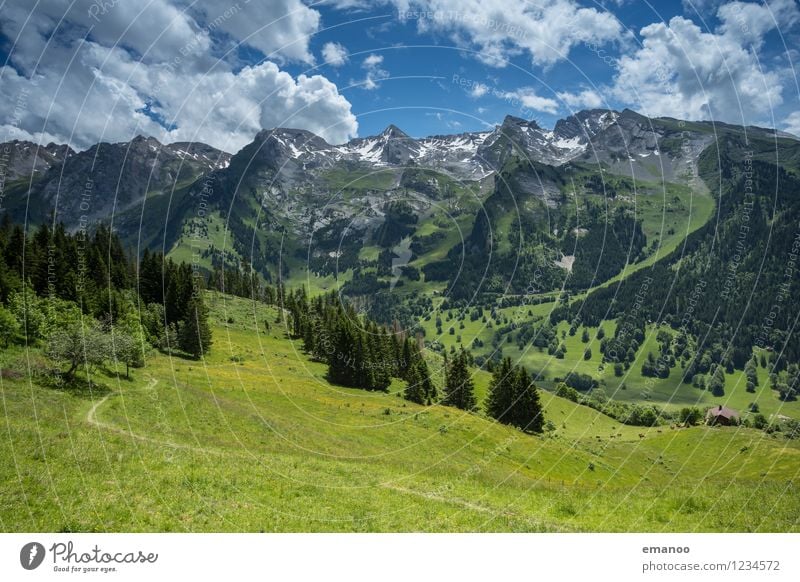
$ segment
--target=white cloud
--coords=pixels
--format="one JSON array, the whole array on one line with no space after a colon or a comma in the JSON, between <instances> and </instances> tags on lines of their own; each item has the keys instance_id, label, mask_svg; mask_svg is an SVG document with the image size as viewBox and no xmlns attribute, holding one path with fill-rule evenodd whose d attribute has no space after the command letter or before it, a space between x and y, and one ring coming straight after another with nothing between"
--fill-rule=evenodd
<instances>
[{"instance_id":1,"label":"white cloud","mask_svg":"<svg viewBox=\"0 0 800 582\"><path fill-rule=\"evenodd\" d=\"M482 83L476 83L471 87L470 95L475 98L479 98L485 95L489 92L489 87Z\"/></svg>"},{"instance_id":2,"label":"white cloud","mask_svg":"<svg viewBox=\"0 0 800 582\"><path fill-rule=\"evenodd\" d=\"M348 59L348 50L342 45L335 42L328 42L323 46L322 55L325 62L330 65L336 67L344 65Z\"/></svg>"},{"instance_id":3,"label":"white cloud","mask_svg":"<svg viewBox=\"0 0 800 582\"><path fill-rule=\"evenodd\" d=\"M783 123L783 129L788 132L800 138L800 111L795 111L788 116Z\"/></svg>"},{"instance_id":4,"label":"white cloud","mask_svg":"<svg viewBox=\"0 0 800 582\"><path fill-rule=\"evenodd\" d=\"M542 97L536 94L535 90L529 87L524 87L513 91L497 92L497 96L507 101L512 107L553 114L557 113L560 105L553 99ZM527 112L522 112L523 116L528 117Z\"/></svg>"},{"instance_id":5,"label":"white cloud","mask_svg":"<svg viewBox=\"0 0 800 582\"><path fill-rule=\"evenodd\" d=\"M384 58L382 55L370 54L362 61L362 68L367 71L365 78L361 85L364 89L373 90L378 87L378 81L389 77L389 73L381 68Z\"/></svg>"},{"instance_id":6,"label":"white cloud","mask_svg":"<svg viewBox=\"0 0 800 582\"><path fill-rule=\"evenodd\" d=\"M384 57L381 55L371 54L363 60L363 67L369 69L374 68L378 66L383 63Z\"/></svg>"},{"instance_id":7,"label":"white cloud","mask_svg":"<svg viewBox=\"0 0 800 582\"><path fill-rule=\"evenodd\" d=\"M243 43L262 51L269 59L278 60L283 59L308 63L313 63L314 59L309 49L309 43L313 34L318 31L320 24L320 16L319 12L307 6L300 0L239 1L231 3L214 0L198 0L194 3L189 3L192 12L204 27L224 32L231 36L234 43ZM177 4L183 4L182 0L170 0Z\"/></svg>"},{"instance_id":8,"label":"white cloud","mask_svg":"<svg viewBox=\"0 0 800 582\"><path fill-rule=\"evenodd\" d=\"M742 44L751 43L756 49L763 44L763 36L768 32L779 26L786 30L800 19L800 10L794 0L772 0L768 3L732 2L721 6L716 14L722 22L719 32L728 37L739 40Z\"/></svg>"},{"instance_id":9,"label":"white cloud","mask_svg":"<svg viewBox=\"0 0 800 582\"><path fill-rule=\"evenodd\" d=\"M415 21L419 30L448 32L454 41L465 47L476 51L475 57L492 66L504 67L509 57L526 53L535 65L550 65L567 58L572 48L583 43L602 45L615 42L627 36L613 13L581 6L573 0L542 0L535 2L510 2L506 0L390 0L401 16L408 13L407 22ZM426 18L416 18L413 11L426 13Z\"/></svg>"},{"instance_id":10,"label":"white cloud","mask_svg":"<svg viewBox=\"0 0 800 582\"><path fill-rule=\"evenodd\" d=\"M590 89L586 89L576 93L562 92L558 93L558 97L571 109L594 109L602 107L604 102L603 98L595 91Z\"/></svg>"},{"instance_id":11,"label":"white cloud","mask_svg":"<svg viewBox=\"0 0 800 582\"><path fill-rule=\"evenodd\" d=\"M768 5L732 4L721 7L718 14L722 24L716 32L706 32L685 17L674 17L668 23L652 23L641 30L642 44L637 50L620 58L612 94L622 102L653 116L670 116L687 119L714 119L742 124L762 123L782 101L782 80L784 73L759 61L757 50L765 34L777 27L773 14L788 22L797 20L797 8L789 2L778 0Z\"/></svg>"},{"instance_id":12,"label":"white cloud","mask_svg":"<svg viewBox=\"0 0 800 582\"><path fill-rule=\"evenodd\" d=\"M100 141L128 141L138 133L151 135L164 142L190 140L202 141L233 152L250 141L258 130L280 125L308 129L333 142L343 142L357 133L357 123L349 102L339 93L336 86L321 75L293 77L268 60L250 67L230 56L221 60L211 57L231 43L246 43L255 48L275 50L278 60L311 61L303 31L314 31L318 22L298 0L280 0L265 8L251 8L252 3L237 3L224 12L204 0L194 4L191 15L180 0L154 0L145 6L135 5L140 17L130 13L135 3L107 3L106 13L89 13L96 4L77 0L66 15L56 0L43 0L32 14L26 2L17 0L4 6L3 32L12 41L11 66L0 67L0 139L22 138L69 143L79 149ZM275 10L274 19L260 21L270 33L269 40L243 22L246 9L252 18ZM78 40L92 24L91 42ZM227 38L234 33L247 36Z\"/></svg>"}]
</instances>

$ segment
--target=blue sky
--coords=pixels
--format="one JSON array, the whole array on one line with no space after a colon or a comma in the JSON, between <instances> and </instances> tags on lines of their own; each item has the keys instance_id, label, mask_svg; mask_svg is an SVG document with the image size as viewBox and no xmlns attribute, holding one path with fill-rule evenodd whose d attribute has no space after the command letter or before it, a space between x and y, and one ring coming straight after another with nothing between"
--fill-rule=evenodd
<instances>
[{"instance_id":1,"label":"blue sky","mask_svg":"<svg viewBox=\"0 0 800 582\"><path fill-rule=\"evenodd\" d=\"M307 128L335 143L378 132L392 123L414 136L484 130L511 114L551 127L559 119L584 108L632 108L647 114L764 125L800 133L800 94L795 70L800 42L800 9L796 0L761 2L661 2L549 0L524 1L490 0L326 0L322 2L233 0L152 0L148 3L77 0L66 11L60 2L44 0L35 6L25 0L9 0L3 6L0 21L0 137L67 142L80 149L98 141L124 141L141 132L165 141L198 140L235 152L263 128L282 126Z\"/></svg>"},{"instance_id":2,"label":"blue sky","mask_svg":"<svg viewBox=\"0 0 800 582\"><path fill-rule=\"evenodd\" d=\"M711 35L723 25L717 13L720 4L672 1L653 4L645 2L607 2L603 8L619 22L621 32L630 37L621 42L577 42L562 59L544 65L537 63L529 52L507 51L503 62L487 64L476 54L480 47L453 40L449 31L421 29L417 15L401 20L396 6L387 4L370 7L357 6L347 9L319 6L325 27L313 39L318 51L328 42L340 43L351 53L345 65L335 66L319 63L320 71L334 81L353 106L358 117L360 134L373 134L392 122L414 136L479 130L499 122L507 114L536 119L541 125L550 127L561 117L590 106L620 109L626 107L641 108L636 100L624 100L612 88L619 69L618 60L642 47L641 29L654 23L668 23L674 17L685 18ZM763 44L756 51L768 71L777 63L790 66L792 57L783 46L799 47L797 25L774 28L763 35ZM718 116L730 121L773 125L772 116L777 115L778 125L793 111L799 110L797 93L788 82L783 104L757 111L718 111ZM363 60L371 54L382 56L381 69L388 75L374 90L365 90ZM511 94L531 88L537 96L555 101L556 107L547 104L539 109L525 105ZM562 93L580 94L588 90L596 94L598 98L568 103L558 95ZM440 10L433 18L457 20L458 16ZM497 27L505 27L510 36L526 34L498 21ZM479 97L471 90L477 83L488 89ZM687 60L691 59L692 46L684 46ZM755 47L753 42L744 42L740 45L749 50ZM600 9L595 3L585 3L581 5ZM655 110L654 114L679 113ZM711 45L706 50L725 50ZM303 69L299 66L292 71L299 74ZM485 26L493 26L487 17Z\"/></svg>"}]
</instances>

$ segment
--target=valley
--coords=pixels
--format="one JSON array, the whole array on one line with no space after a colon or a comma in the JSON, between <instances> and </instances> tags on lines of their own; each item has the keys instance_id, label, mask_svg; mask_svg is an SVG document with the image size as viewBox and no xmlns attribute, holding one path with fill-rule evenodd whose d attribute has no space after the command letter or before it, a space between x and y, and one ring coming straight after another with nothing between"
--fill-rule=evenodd
<instances>
[{"instance_id":1,"label":"valley","mask_svg":"<svg viewBox=\"0 0 800 582\"><path fill-rule=\"evenodd\" d=\"M660 118L600 109L578 112L548 129L510 115L489 131L413 138L392 124L380 134L334 145L303 129L264 129L235 155L194 143L161 144L150 137L77 151L53 144L40 151L15 141L0 250L0 298L13 315L0 356L0 390L7 435L0 444L6 462L0 470L0 522L7 531L798 531L799 498L794 491L800 465L800 340L790 299L800 291L795 262L800 214L800 142L772 130ZM112 336L121 325L143 351L80 365L87 353L60 355L70 372L53 366L53 338L61 316ZM506 358L540 398L539 429L489 412L492 392ZM463 356L477 403L464 410L448 401L448 376ZM361 357L361 374L339 368L321 344L336 340L338 352ZM366 375L364 365L389 361L389 345L416 360ZM31 284L43 306L37 336L27 319ZM92 270L73 272L84 238L93 241ZM48 287L50 248L62 253L57 291ZM730 427L706 422L708 410L732 409ZM427 382L425 395L411 393L416 378Z\"/></svg>"}]
</instances>

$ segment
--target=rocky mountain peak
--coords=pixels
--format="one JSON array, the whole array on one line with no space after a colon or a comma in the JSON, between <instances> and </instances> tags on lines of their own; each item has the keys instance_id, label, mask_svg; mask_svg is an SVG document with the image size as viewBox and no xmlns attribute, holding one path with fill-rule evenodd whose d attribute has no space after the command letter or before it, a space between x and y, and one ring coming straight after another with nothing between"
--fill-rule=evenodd
<instances>
[{"instance_id":1,"label":"rocky mountain peak","mask_svg":"<svg viewBox=\"0 0 800 582\"><path fill-rule=\"evenodd\" d=\"M51 143L44 146L29 141L19 140L14 140L4 144L0 153L0 169L5 180L10 182L19 179L35 177L43 174L51 168L59 165L75 153L68 145Z\"/></svg>"},{"instance_id":2,"label":"rocky mountain peak","mask_svg":"<svg viewBox=\"0 0 800 582\"><path fill-rule=\"evenodd\" d=\"M408 135L393 124L391 124L382 131L380 135L392 139L411 139Z\"/></svg>"},{"instance_id":3,"label":"rocky mountain peak","mask_svg":"<svg viewBox=\"0 0 800 582\"><path fill-rule=\"evenodd\" d=\"M516 128L520 128L541 129L537 122L533 120L525 120L525 119L510 115L506 115L500 127L508 129Z\"/></svg>"}]
</instances>

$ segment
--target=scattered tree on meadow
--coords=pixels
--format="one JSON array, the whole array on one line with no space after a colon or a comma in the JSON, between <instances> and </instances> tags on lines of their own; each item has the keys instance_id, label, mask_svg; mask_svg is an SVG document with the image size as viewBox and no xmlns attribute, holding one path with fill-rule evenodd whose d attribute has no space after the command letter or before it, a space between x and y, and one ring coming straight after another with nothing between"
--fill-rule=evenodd
<instances>
[{"instance_id":1,"label":"scattered tree on meadow","mask_svg":"<svg viewBox=\"0 0 800 582\"><path fill-rule=\"evenodd\" d=\"M476 399L474 393L474 386L469 368L469 356L463 348L456 353L447 365L445 369L445 380L444 395L442 404L470 411L475 409L476 405Z\"/></svg>"},{"instance_id":2,"label":"scattered tree on meadow","mask_svg":"<svg viewBox=\"0 0 800 582\"><path fill-rule=\"evenodd\" d=\"M755 355L753 355L747 362L744 369L745 375L747 379L746 390L751 393L755 392L758 385L757 364Z\"/></svg>"},{"instance_id":3,"label":"scattered tree on meadow","mask_svg":"<svg viewBox=\"0 0 800 582\"><path fill-rule=\"evenodd\" d=\"M115 331L112 336L111 345L112 358L116 361L126 364L126 377L130 376L129 371L130 367L140 367L144 365L144 360L142 347L140 341L133 336L123 331Z\"/></svg>"},{"instance_id":4,"label":"scattered tree on meadow","mask_svg":"<svg viewBox=\"0 0 800 582\"><path fill-rule=\"evenodd\" d=\"M544 418L538 390L524 367L512 365L510 358L505 358L495 370L489 389L486 406L487 413L500 422L515 426L525 431L538 433L543 431Z\"/></svg>"},{"instance_id":5,"label":"scattered tree on meadow","mask_svg":"<svg viewBox=\"0 0 800 582\"><path fill-rule=\"evenodd\" d=\"M46 349L47 356L59 365L67 366L67 370L63 374L63 378L67 381L71 381L80 365L90 370L102 364L109 358L109 342L107 334L103 333L99 326L92 324L85 326L79 323L74 323L62 329L56 330L49 337Z\"/></svg>"},{"instance_id":6,"label":"scattered tree on meadow","mask_svg":"<svg viewBox=\"0 0 800 582\"><path fill-rule=\"evenodd\" d=\"M717 364L708 382L707 389L712 392L713 395L719 397L724 395L725 378L723 365Z\"/></svg>"}]
</instances>

